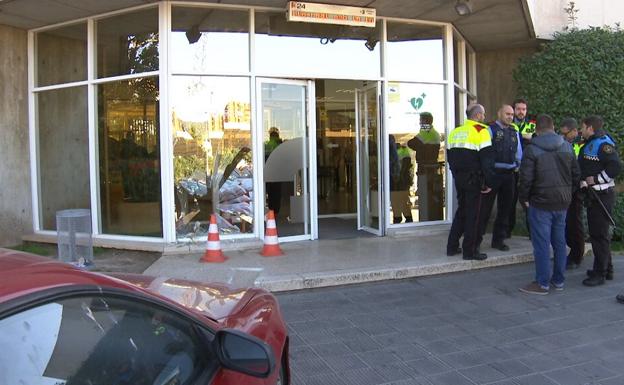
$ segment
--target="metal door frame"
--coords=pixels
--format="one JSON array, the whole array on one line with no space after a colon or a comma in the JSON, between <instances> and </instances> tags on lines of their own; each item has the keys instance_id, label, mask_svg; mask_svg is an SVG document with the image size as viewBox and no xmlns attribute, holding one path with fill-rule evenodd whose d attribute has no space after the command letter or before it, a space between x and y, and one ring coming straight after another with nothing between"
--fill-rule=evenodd
<instances>
[{"instance_id":1,"label":"metal door frame","mask_svg":"<svg viewBox=\"0 0 624 385\"><path fill-rule=\"evenodd\" d=\"M379 236L383 236L385 229L385 210L382 206L384 192L383 173L383 165L384 153L382 144L381 109L381 82L375 81L373 84L357 89L355 93L356 138L356 169L357 191L357 220L358 230L366 231ZM364 94L371 89L376 89L377 111L376 110L377 130L377 164L378 192L377 196L378 218L378 229L363 225L361 222L361 217L363 208L361 203L362 187L362 183L360 183L361 166L360 157L360 135L361 131L360 118L360 94ZM363 103L367 103L366 98ZM366 146L369 146L367 141Z\"/></svg>"}]
</instances>

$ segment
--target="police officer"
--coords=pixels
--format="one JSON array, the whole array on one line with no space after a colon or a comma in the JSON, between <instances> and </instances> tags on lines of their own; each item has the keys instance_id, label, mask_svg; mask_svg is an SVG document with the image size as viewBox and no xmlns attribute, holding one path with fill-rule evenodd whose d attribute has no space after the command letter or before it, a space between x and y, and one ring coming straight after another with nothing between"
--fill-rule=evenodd
<instances>
[{"instance_id":1,"label":"police officer","mask_svg":"<svg viewBox=\"0 0 624 385\"><path fill-rule=\"evenodd\" d=\"M443 212L442 189L443 181L438 160L441 140L440 135L433 127L433 115L427 111L420 114L420 129L419 133L407 142L408 147L415 151L415 155L417 167L417 184L419 215L419 221L443 220Z\"/></svg>"},{"instance_id":2,"label":"police officer","mask_svg":"<svg viewBox=\"0 0 624 385\"><path fill-rule=\"evenodd\" d=\"M447 142L447 159L454 178L458 205L447 241L447 255L454 255L461 252L465 260L485 260L488 256L478 250L482 239L483 229L480 225L485 222L479 218L483 215L481 206L483 194L490 193L494 174L494 152L488 127L482 123L485 119L485 108L479 104L472 104L467 109L466 113L468 118L463 125L455 128L449 135ZM459 248L459 240L463 233L462 249Z\"/></svg>"},{"instance_id":3,"label":"police officer","mask_svg":"<svg viewBox=\"0 0 624 385\"><path fill-rule=\"evenodd\" d=\"M534 119L530 118L528 114L528 104L526 100L527 99L519 98L513 101L514 117L513 122L517 127L520 134L522 138L522 145L524 146L528 144L535 133L536 124Z\"/></svg>"},{"instance_id":4,"label":"police officer","mask_svg":"<svg viewBox=\"0 0 624 385\"><path fill-rule=\"evenodd\" d=\"M568 254L566 267L568 270L578 268L582 262L585 250L585 236L582 221L582 209L583 195L580 189L577 185L566 214L565 236L567 245L570 250ZM564 118L561 123L559 132L562 137L573 146L574 152L577 158L583 143L578 138L578 128L577 121L573 118Z\"/></svg>"},{"instance_id":5,"label":"police officer","mask_svg":"<svg viewBox=\"0 0 624 385\"><path fill-rule=\"evenodd\" d=\"M594 257L593 269L588 270L588 277L582 283L587 286L597 286L605 283L605 279L613 279L613 268L610 247L610 236L609 232L610 220L614 205L615 197L614 189L615 183L615 178L621 170L621 164L616 150L614 141L608 136L603 128L603 119L595 114L584 119L582 123L581 133L585 141L585 145L581 148L578 160L581 171L581 187L587 188L586 198L588 226Z\"/></svg>"},{"instance_id":6,"label":"police officer","mask_svg":"<svg viewBox=\"0 0 624 385\"><path fill-rule=\"evenodd\" d=\"M492 247L502 251L509 251L509 246L504 243L509 225L509 218L516 186L514 174L519 167L522 156L522 148L520 144L520 135L513 125L514 111L510 105L502 105L498 112L498 119L488 127L492 137L492 143L495 153L495 163L494 167L495 173L491 192L487 194L484 205L485 211L483 228L485 228L495 199L497 203L497 210L492 233Z\"/></svg>"},{"instance_id":7,"label":"police officer","mask_svg":"<svg viewBox=\"0 0 624 385\"><path fill-rule=\"evenodd\" d=\"M523 149L528 144L535 133L536 124L534 119L528 117L528 104L526 99L518 98L513 101L512 106L514 110L514 114L513 125L515 126L521 137L521 145ZM510 238L516 222L516 207L518 200L517 186L519 179L519 174L514 172L515 188L512 204L512 208L509 215L509 225L507 233L507 238ZM528 230L528 222L527 220L526 225Z\"/></svg>"}]
</instances>

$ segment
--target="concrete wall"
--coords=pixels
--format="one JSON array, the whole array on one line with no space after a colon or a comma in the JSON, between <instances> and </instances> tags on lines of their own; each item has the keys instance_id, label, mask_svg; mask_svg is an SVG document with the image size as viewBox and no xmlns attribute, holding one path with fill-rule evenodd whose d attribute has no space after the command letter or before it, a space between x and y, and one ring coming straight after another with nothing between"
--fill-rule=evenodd
<instances>
[{"instance_id":1,"label":"concrete wall","mask_svg":"<svg viewBox=\"0 0 624 385\"><path fill-rule=\"evenodd\" d=\"M27 31L16 28L0 25L0 203L0 246L8 246L20 243L22 234L32 233L32 206L31 201L28 126L27 77Z\"/></svg>"},{"instance_id":2,"label":"concrete wall","mask_svg":"<svg viewBox=\"0 0 624 385\"><path fill-rule=\"evenodd\" d=\"M485 106L488 120L492 120L496 119L496 112L502 103L510 104L518 95L516 95L517 87L513 82L512 73L518 61L521 57L528 56L534 53L536 49L530 48L517 48L509 49L480 52L477 53L477 87L478 101Z\"/></svg>"},{"instance_id":3,"label":"concrete wall","mask_svg":"<svg viewBox=\"0 0 624 385\"><path fill-rule=\"evenodd\" d=\"M569 0L528 0L528 4L537 37L544 39L550 39L554 32L561 31L569 24L568 16L564 9L568 7ZM624 1L620 0L575 0L575 8L579 10L577 14L576 27L582 29L591 26L602 26L606 25L613 26L617 23L624 23Z\"/></svg>"}]
</instances>

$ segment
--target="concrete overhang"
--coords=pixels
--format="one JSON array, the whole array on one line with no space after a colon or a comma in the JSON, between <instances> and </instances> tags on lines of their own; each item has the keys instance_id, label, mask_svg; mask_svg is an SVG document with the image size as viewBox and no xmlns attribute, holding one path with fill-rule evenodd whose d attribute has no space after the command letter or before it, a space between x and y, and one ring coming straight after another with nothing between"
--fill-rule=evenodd
<instances>
[{"instance_id":1,"label":"concrete overhang","mask_svg":"<svg viewBox=\"0 0 624 385\"><path fill-rule=\"evenodd\" d=\"M378 16L392 17L452 23L477 51L536 46L537 42L526 0L470 0L472 7L472 14L460 17L455 10L456 0L341 0L336 2L314 1L336 4L376 8ZM0 24L26 29L31 29L136 6L159 2L159 0L0 0ZM196 3L213 3L285 8L287 0L203 0Z\"/></svg>"}]
</instances>

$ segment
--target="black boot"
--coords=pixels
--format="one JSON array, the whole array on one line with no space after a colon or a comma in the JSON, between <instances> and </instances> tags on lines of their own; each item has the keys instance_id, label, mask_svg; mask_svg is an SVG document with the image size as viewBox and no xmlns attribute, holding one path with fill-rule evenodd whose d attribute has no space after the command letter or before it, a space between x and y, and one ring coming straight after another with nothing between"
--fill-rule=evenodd
<instances>
[{"instance_id":1,"label":"black boot","mask_svg":"<svg viewBox=\"0 0 624 385\"><path fill-rule=\"evenodd\" d=\"M586 286L593 287L597 286L602 285L605 283L605 277L596 274L592 274L591 276L582 281L582 284Z\"/></svg>"},{"instance_id":2,"label":"black boot","mask_svg":"<svg viewBox=\"0 0 624 385\"><path fill-rule=\"evenodd\" d=\"M447 256L452 256L463 253L462 252L462 249L458 247L456 248L450 248L452 249L447 248Z\"/></svg>"},{"instance_id":3,"label":"black boot","mask_svg":"<svg viewBox=\"0 0 624 385\"><path fill-rule=\"evenodd\" d=\"M607 270L605 277L606 280L613 280L614 276L614 273L612 269L611 270ZM586 271L587 276L590 277L593 275L593 270L590 269Z\"/></svg>"},{"instance_id":4,"label":"black boot","mask_svg":"<svg viewBox=\"0 0 624 385\"><path fill-rule=\"evenodd\" d=\"M477 252L471 256L464 255L463 258L465 260L476 260L481 261L487 259L487 255L488 254Z\"/></svg>"}]
</instances>

